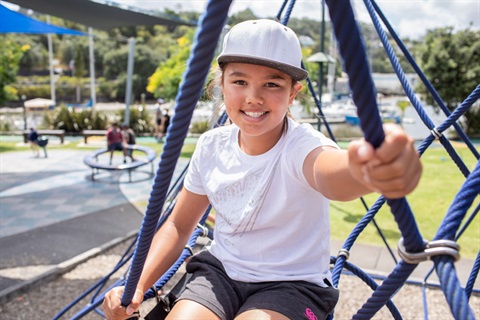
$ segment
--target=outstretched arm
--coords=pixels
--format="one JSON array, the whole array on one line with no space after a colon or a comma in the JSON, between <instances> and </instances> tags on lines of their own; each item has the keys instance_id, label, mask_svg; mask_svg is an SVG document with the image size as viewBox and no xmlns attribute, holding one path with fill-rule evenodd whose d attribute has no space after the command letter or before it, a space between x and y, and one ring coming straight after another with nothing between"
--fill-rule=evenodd
<instances>
[{"instance_id":1,"label":"outstretched arm","mask_svg":"<svg viewBox=\"0 0 480 320\"><path fill-rule=\"evenodd\" d=\"M374 149L369 143L362 139L354 141L348 146L348 151L335 149L330 147L321 147L312 151L305 160L303 170L310 185L331 200L344 201L352 200L371 192L378 192L389 198L399 198L411 193L418 183L423 169L418 154L414 148L414 142L412 138L406 135L402 128L393 124L384 124L386 137L380 148Z\"/></svg>"}]
</instances>

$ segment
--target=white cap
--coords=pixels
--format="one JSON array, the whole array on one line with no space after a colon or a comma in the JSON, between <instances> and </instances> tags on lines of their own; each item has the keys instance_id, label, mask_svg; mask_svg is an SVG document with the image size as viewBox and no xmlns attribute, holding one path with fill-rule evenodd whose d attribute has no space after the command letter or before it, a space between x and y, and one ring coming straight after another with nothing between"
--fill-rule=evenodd
<instances>
[{"instance_id":1,"label":"white cap","mask_svg":"<svg viewBox=\"0 0 480 320\"><path fill-rule=\"evenodd\" d=\"M244 21L236 25L225 35L222 51L217 59L220 66L224 63L233 62L255 64L265 66L279 70L289 75L294 79L298 81L306 79L309 73L301 67L302 55L300 43L295 33L289 28L275 21L266 19Z\"/></svg>"}]
</instances>

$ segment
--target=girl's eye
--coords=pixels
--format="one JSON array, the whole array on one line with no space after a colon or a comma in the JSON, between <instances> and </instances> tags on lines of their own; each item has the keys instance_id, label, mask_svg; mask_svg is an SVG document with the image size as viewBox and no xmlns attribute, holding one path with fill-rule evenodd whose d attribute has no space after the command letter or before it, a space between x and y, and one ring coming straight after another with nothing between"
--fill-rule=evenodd
<instances>
[{"instance_id":1,"label":"girl's eye","mask_svg":"<svg viewBox=\"0 0 480 320\"><path fill-rule=\"evenodd\" d=\"M279 85L275 83L270 82L265 85L267 87L279 87Z\"/></svg>"},{"instance_id":2,"label":"girl's eye","mask_svg":"<svg viewBox=\"0 0 480 320\"><path fill-rule=\"evenodd\" d=\"M245 81L241 80L236 80L232 82L235 84L240 85L244 85L247 83Z\"/></svg>"}]
</instances>

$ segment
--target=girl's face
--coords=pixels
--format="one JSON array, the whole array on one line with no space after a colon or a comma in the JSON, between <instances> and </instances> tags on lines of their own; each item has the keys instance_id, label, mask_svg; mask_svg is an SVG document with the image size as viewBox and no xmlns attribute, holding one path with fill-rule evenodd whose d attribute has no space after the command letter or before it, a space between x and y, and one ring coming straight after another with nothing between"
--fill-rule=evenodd
<instances>
[{"instance_id":1,"label":"girl's face","mask_svg":"<svg viewBox=\"0 0 480 320\"><path fill-rule=\"evenodd\" d=\"M285 116L296 95L301 88L301 84L297 83L293 84L293 79L288 75L278 70L267 67L257 65L241 63L228 63L223 70L222 87L226 109L229 117L240 129L242 138L248 138L253 137L265 139L276 143L282 134Z\"/></svg>"}]
</instances>

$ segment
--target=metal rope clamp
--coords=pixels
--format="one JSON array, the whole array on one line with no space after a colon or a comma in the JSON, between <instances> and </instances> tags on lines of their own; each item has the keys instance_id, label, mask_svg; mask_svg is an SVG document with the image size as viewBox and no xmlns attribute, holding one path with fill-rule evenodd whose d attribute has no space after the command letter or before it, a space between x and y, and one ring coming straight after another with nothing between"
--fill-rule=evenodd
<instances>
[{"instance_id":1,"label":"metal rope clamp","mask_svg":"<svg viewBox=\"0 0 480 320\"><path fill-rule=\"evenodd\" d=\"M404 238L400 238L398 245L398 253L402 260L410 264L418 264L423 261L430 260L432 256L446 255L450 255L455 261L459 260L460 256L459 252L460 246L454 241L448 240L444 240L428 241L424 240L425 248L423 252L419 252L413 253L407 252L405 247L403 243Z\"/></svg>"},{"instance_id":2,"label":"metal rope clamp","mask_svg":"<svg viewBox=\"0 0 480 320\"><path fill-rule=\"evenodd\" d=\"M442 136L442 132L439 131L437 127L435 127L429 132L433 135L436 140L440 140Z\"/></svg>"},{"instance_id":3,"label":"metal rope clamp","mask_svg":"<svg viewBox=\"0 0 480 320\"><path fill-rule=\"evenodd\" d=\"M209 232L208 228L199 223L198 225L197 223L197 228L201 229L203 233L202 236L204 237L208 237L208 230Z\"/></svg>"},{"instance_id":4,"label":"metal rope clamp","mask_svg":"<svg viewBox=\"0 0 480 320\"><path fill-rule=\"evenodd\" d=\"M347 260L348 260L350 256L350 254L349 250L343 248L341 249L340 249L337 255L337 258L341 257L339 256L344 256L346 261Z\"/></svg>"},{"instance_id":5,"label":"metal rope clamp","mask_svg":"<svg viewBox=\"0 0 480 320\"><path fill-rule=\"evenodd\" d=\"M169 312L171 311L170 306L167 300L161 296L155 286L155 285L150 288L153 290L153 291L158 304L162 304L161 305L164 311Z\"/></svg>"}]
</instances>

